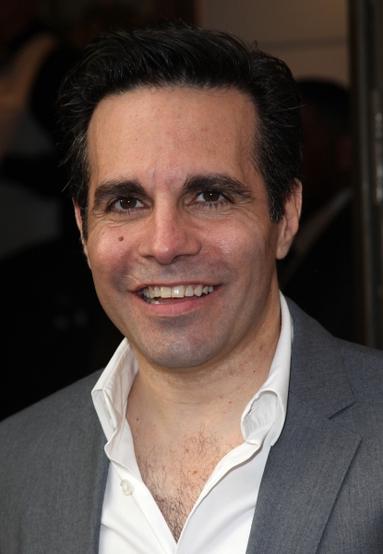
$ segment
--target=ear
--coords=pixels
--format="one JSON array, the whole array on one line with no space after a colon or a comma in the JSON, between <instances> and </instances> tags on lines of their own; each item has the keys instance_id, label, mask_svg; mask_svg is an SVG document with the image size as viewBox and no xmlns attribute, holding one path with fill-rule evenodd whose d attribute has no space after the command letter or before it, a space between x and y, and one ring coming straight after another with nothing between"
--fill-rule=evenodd
<instances>
[{"instance_id":1,"label":"ear","mask_svg":"<svg viewBox=\"0 0 383 554\"><path fill-rule=\"evenodd\" d=\"M86 241L84 237L84 231L83 233L84 225L83 218L81 213L81 209L79 205L74 201L73 202L74 210L76 223L79 230L82 244L84 253L87 259L87 260L89 266L89 261L87 248Z\"/></svg>"},{"instance_id":2,"label":"ear","mask_svg":"<svg viewBox=\"0 0 383 554\"><path fill-rule=\"evenodd\" d=\"M299 221L301 213L302 203L302 185L299 180L295 180L294 187L291 193L285 203L284 214L279 224L279 231L276 255L276 259L283 259L287 254L299 227Z\"/></svg>"}]
</instances>

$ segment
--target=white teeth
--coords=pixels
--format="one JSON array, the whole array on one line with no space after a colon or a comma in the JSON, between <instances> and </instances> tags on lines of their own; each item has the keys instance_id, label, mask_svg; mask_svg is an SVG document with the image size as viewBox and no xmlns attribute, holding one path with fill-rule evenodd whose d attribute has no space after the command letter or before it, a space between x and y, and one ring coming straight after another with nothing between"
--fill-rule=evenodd
<instances>
[{"instance_id":1,"label":"white teeth","mask_svg":"<svg viewBox=\"0 0 383 554\"><path fill-rule=\"evenodd\" d=\"M180 298L196 296L199 297L202 295L206 295L214 291L214 286L209 286L200 284L198 285L179 285L171 287L163 286L150 286L143 289L143 294L146 299L163 298Z\"/></svg>"},{"instance_id":2,"label":"white teeth","mask_svg":"<svg viewBox=\"0 0 383 554\"><path fill-rule=\"evenodd\" d=\"M160 297L163 298L171 298L172 294L172 288L170 287L166 287L162 286L160 289Z\"/></svg>"},{"instance_id":3,"label":"white teeth","mask_svg":"<svg viewBox=\"0 0 383 554\"><path fill-rule=\"evenodd\" d=\"M194 289L194 294L199 297L200 296L202 295L202 291L203 289L202 285L197 285Z\"/></svg>"},{"instance_id":4,"label":"white teeth","mask_svg":"<svg viewBox=\"0 0 383 554\"><path fill-rule=\"evenodd\" d=\"M181 285L172 288L172 298L183 298L185 295L185 287Z\"/></svg>"}]
</instances>

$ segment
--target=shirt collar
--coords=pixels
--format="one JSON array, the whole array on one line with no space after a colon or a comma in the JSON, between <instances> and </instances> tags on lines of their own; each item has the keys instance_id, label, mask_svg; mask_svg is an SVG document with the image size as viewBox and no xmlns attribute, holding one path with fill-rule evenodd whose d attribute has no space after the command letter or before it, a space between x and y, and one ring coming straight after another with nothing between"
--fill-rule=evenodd
<instances>
[{"instance_id":1,"label":"shirt collar","mask_svg":"<svg viewBox=\"0 0 383 554\"><path fill-rule=\"evenodd\" d=\"M241 428L244 439L248 442L255 442L261 431L264 436L272 427L272 445L276 442L282 430L286 414L290 368L292 333L292 320L285 299L281 293L281 331L277 346L267 379L247 405L241 417ZM123 339L96 384L92 391L92 400L105 435L109 441L122 425L125 420L129 393L138 369L138 364L127 339Z\"/></svg>"},{"instance_id":2,"label":"shirt collar","mask_svg":"<svg viewBox=\"0 0 383 554\"><path fill-rule=\"evenodd\" d=\"M258 442L264 439L269 430L273 430L270 439L272 446L277 440L282 430L286 416L290 373L291 353L291 347L293 335L292 321L285 298L280 293L281 309L281 330L280 335L267 379L246 406L241 418L241 431L246 442Z\"/></svg>"},{"instance_id":3,"label":"shirt collar","mask_svg":"<svg viewBox=\"0 0 383 554\"><path fill-rule=\"evenodd\" d=\"M92 390L92 398L94 405L105 435L108 440L122 424L126 416L127 402L129 393L138 369L138 363L126 338L124 338L120 344Z\"/></svg>"}]
</instances>

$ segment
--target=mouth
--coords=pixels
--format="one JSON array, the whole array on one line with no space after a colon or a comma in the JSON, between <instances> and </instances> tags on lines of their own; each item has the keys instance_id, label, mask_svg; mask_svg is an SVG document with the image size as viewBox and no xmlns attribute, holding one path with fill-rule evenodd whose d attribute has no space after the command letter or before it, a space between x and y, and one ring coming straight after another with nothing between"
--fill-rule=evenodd
<instances>
[{"instance_id":1,"label":"mouth","mask_svg":"<svg viewBox=\"0 0 383 554\"><path fill-rule=\"evenodd\" d=\"M205 296L209 295L214 291L215 287L211 285L201 284L196 284L190 285L159 286L149 286L144 288L139 291L139 294L146 303L157 304L171 300Z\"/></svg>"}]
</instances>

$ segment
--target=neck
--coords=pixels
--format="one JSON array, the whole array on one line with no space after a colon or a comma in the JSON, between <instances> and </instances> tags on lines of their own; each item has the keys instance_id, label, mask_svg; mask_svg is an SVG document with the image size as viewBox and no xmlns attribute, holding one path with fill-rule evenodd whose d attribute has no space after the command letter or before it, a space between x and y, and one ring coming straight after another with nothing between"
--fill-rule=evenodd
<instances>
[{"instance_id":1,"label":"neck","mask_svg":"<svg viewBox=\"0 0 383 554\"><path fill-rule=\"evenodd\" d=\"M209 428L214 433L235 428L239 432L239 420L245 406L266 379L270 368L280 333L280 309L279 304L273 308L271 316L260 325L255 339L247 342L222 361L204 364L205 366L179 370L155 367L138 356L140 369L129 396L128 421L155 422L158 429L163 429L165 434L186 434Z\"/></svg>"}]
</instances>

